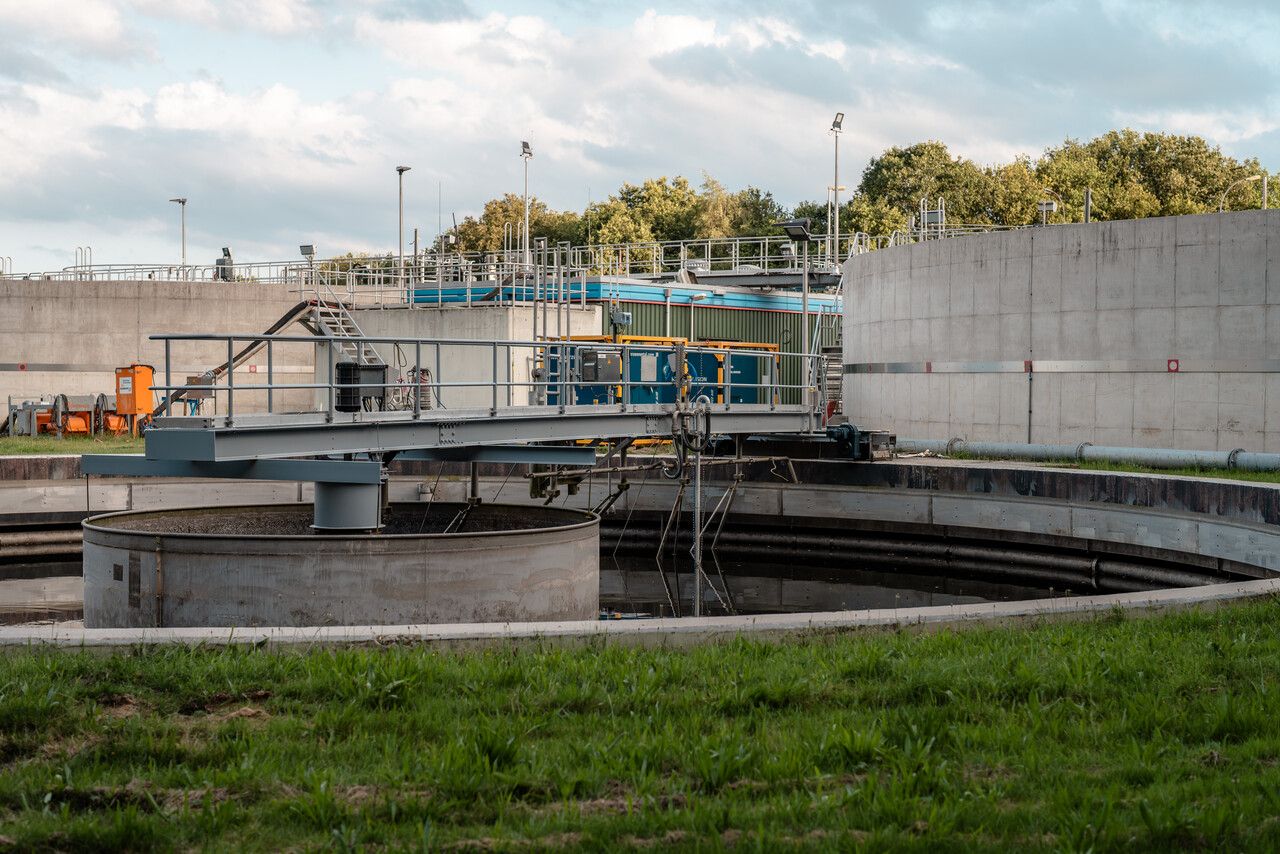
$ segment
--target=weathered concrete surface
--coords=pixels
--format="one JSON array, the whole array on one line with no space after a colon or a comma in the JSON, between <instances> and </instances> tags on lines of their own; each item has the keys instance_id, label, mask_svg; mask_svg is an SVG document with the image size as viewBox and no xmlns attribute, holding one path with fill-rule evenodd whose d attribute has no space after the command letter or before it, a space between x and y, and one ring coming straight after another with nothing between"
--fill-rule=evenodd
<instances>
[{"instance_id":1,"label":"weathered concrete surface","mask_svg":"<svg viewBox=\"0 0 1280 854\"><path fill-rule=\"evenodd\" d=\"M1280 594L1280 578L1188 588L1062 599L820 613L616 621L585 621L422 625L342 626L298 628L203 628L95 629L58 627L0 627L0 647L118 648L139 645L266 645L276 647L311 647L329 645L368 645L411 642L466 647L522 642L593 643L663 647L728 640L743 636L780 640L817 632L848 631L891 628L919 630L1030 623L1067 619L1089 619L1121 608L1132 614L1157 613L1171 609L1210 608L1234 601Z\"/></svg>"},{"instance_id":2,"label":"weathered concrete surface","mask_svg":"<svg viewBox=\"0 0 1280 854\"><path fill-rule=\"evenodd\" d=\"M11 394L16 400L33 399L51 392L73 394L114 393L114 368L136 362L160 366L163 362L163 343L147 340L154 333L221 333L259 334L300 300L286 285L249 282L51 281L6 279L0 283L0 402ZM184 373L196 374L225 359L225 351L207 344L187 346L173 354ZM288 375L300 383L312 372L307 350L285 351L276 354L278 364L303 370ZM256 378L247 364L236 375L237 384L251 385Z\"/></svg>"},{"instance_id":3,"label":"weathered concrete surface","mask_svg":"<svg viewBox=\"0 0 1280 854\"><path fill-rule=\"evenodd\" d=\"M145 528L180 529L187 513L119 514L93 518L84 524L85 624L91 628L155 626L309 626L384 623L587 619L597 613L599 593L599 530L597 517L571 510L517 508L522 516L532 516L539 529L493 530L484 518L502 513L501 506L488 505L475 512L475 532L361 536L183 533L159 533ZM257 531L264 519L295 512L291 507L239 507L226 530L242 527ZM440 528L460 507L438 504L432 508Z\"/></svg>"},{"instance_id":4,"label":"weathered concrete surface","mask_svg":"<svg viewBox=\"0 0 1280 854\"><path fill-rule=\"evenodd\" d=\"M845 266L845 364L898 364L894 373L845 373L845 409L856 423L895 430L901 437L1019 442L1030 441L1217 450L1280 451L1280 373L1261 363L1280 359L1280 211L1272 210L1056 226L987 234L895 247L851 258ZM1027 359L1039 366L1031 383L1022 366Z\"/></svg>"}]
</instances>

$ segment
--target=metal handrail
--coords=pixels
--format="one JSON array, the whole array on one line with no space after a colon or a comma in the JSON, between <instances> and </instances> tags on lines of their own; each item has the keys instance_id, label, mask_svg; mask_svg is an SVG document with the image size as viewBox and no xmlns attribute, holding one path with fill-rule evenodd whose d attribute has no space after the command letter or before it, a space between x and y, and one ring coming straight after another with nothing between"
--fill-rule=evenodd
<instances>
[{"instance_id":1,"label":"metal handrail","mask_svg":"<svg viewBox=\"0 0 1280 854\"><path fill-rule=\"evenodd\" d=\"M630 352L669 354L688 354L713 354L724 359L723 378L680 376L690 387L723 386L725 410L732 406L733 390L747 388L767 395L770 408L797 406L796 411L820 411L821 399L810 399L811 378L817 374L814 363L821 355L778 352L771 350L688 345L662 345L573 341L568 339L491 341L486 340L363 336L357 339L345 336L181 334L150 335L164 345L163 385L153 385L153 391L164 395L166 416L171 416L175 392L208 392L216 399L220 393L226 397L225 419L234 419L236 394L266 393L268 413L276 413L276 392L295 390L324 391L326 406L304 412L325 413L330 420L338 413L337 404L341 390L374 388L411 391L415 419L430 408L431 395L439 402L442 390L489 388L489 416L499 415L501 398L507 408L518 407L511 391L521 387L547 395L556 390L561 412L580 385L621 389L621 399L607 405L620 406L624 412L633 403L630 392L635 388L649 388L667 383L635 381L630 376ZM326 345L326 352L336 344L356 342L359 346L392 345L413 356L413 364L404 366L413 379L406 382L403 377L380 382L337 383L332 360L329 356L326 382L276 382L273 360L269 357L264 383L238 387L229 371L224 386L213 382L174 384L174 343L211 343L223 344L230 362L238 344L266 344L269 356L276 344ZM489 378L446 380L442 375L442 347L474 347L488 353L489 358L451 360L467 369L479 364L492 366ZM575 362L586 349L620 353L624 373L619 381L580 379L581 364ZM534 365L548 366L553 358L560 367L557 375L531 373L528 380L512 378L513 356L528 349ZM760 371L761 383L733 382L733 360L764 359L774 368ZM782 383L783 365L795 359L799 364L802 383ZM800 405L782 403L784 392L800 391ZM428 348L433 366L424 361L424 347ZM423 382L424 370L430 370L430 381ZM423 392L428 394L428 405L423 407Z\"/></svg>"},{"instance_id":2,"label":"metal handrail","mask_svg":"<svg viewBox=\"0 0 1280 854\"><path fill-rule=\"evenodd\" d=\"M670 275L685 270L731 271L757 267L764 271L798 271L802 262L798 253L788 251L789 238L771 235L571 246L567 251L569 269L601 275L644 276ZM60 281L112 281L145 279L205 282L231 281L297 285L312 274L348 277L386 284L400 276L394 253L378 253L359 258L337 257L309 262L295 260L236 263L226 266L161 263L107 264L80 263L60 270L13 273L11 258L0 269L0 278ZM493 281L522 271L529 276L537 265L524 263L522 252L504 240L504 249L493 252L439 252L428 250L406 260L404 279L421 284L436 281ZM851 255L905 243L1033 227L973 223L947 224L942 230L917 228L878 236L860 232L840 237L840 244L828 258L825 242L815 244L810 253L810 269L832 269Z\"/></svg>"}]
</instances>

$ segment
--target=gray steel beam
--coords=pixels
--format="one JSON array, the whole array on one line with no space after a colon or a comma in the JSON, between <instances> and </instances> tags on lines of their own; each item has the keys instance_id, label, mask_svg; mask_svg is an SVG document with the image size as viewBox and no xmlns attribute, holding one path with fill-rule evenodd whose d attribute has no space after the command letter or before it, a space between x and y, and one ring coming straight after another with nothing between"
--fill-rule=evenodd
<instances>
[{"instance_id":1,"label":"gray steel beam","mask_svg":"<svg viewBox=\"0 0 1280 854\"><path fill-rule=\"evenodd\" d=\"M624 412L603 409L586 412L568 412L557 415L538 414L431 421L400 420L375 422L294 423L287 426L249 426L153 429L147 433L147 457L152 459L221 461L461 447L480 445L508 445L521 441L568 441L622 436L649 437L671 436L672 414L664 411ZM711 427L718 434L805 433L808 421L804 410L735 405L732 411L712 411Z\"/></svg>"},{"instance_id":2,"label":"gray steel beam","mask_svg":"<svg viewBox=\"0 0 1280 854\"><path fill-rule=\"evenodd\" d=\"M380 484L381 464L373 461L346 461L273 459L226 461L201 461L185 459L153 460L138 455L83 455L81 459L82 472L87 475L108 475L294 481L309 481L342 484Z\"/></svg>"},{"instance_id":3,"label":"gray steel beam","mask_svg":"<svg viewBox=\"0 0 1280 854\"><path fill-rule=\"evenodd\" d=\"M399 452L396 459L411 460L548 464L590 466L595 462L596 452L594 446L503 445L477 446L421 449Z\"/></svg>"}]
</instances>

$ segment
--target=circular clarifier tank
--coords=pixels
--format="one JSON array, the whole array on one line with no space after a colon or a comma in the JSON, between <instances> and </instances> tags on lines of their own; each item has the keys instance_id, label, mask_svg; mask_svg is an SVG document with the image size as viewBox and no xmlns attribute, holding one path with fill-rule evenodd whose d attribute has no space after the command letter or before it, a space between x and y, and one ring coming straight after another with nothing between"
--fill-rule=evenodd
<instances>
[{"instance_id":1,"label":"circular clarifier tank","mask_svg":"<svg viewBox=\"0 0 1280 854\"><path fill-rule=\"evenodd\" d=\"M386 625L591 619L597 615L599 592L599 519L592 513L560 508L436 502L392 504L383 514L384 528L377 534L314 534L311 504L201 508L105 514L84 522L83 574L87 628L142 627Z\"/></svg>"}]
</instances>

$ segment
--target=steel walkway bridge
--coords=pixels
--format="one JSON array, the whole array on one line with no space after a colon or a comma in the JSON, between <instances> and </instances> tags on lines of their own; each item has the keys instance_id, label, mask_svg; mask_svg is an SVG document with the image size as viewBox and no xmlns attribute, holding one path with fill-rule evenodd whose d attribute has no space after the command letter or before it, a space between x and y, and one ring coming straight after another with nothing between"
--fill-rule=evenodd
<instances>
[{"instance_id":1,"label":"steel walkway bridge","mask_svg":"<svg viewBox=\"0 0 1280 854\"><path fill-rule=\"evenodd\" d=\"M277 335L156 335L164 345L163 383L152 390L166 401L200 400L196 414L174 414L167 405L145 433L145 455L86 455L82 466L86 475L132 475L314 481L316 530L376 530L380 524L387 464L395 459L523 463L592 468L600 442L623 447L638 439L673 440L677 456L717 435L806 434L818 428L824 400L822 355L739 348L604 343L566 340L522 341L356 337L349 335L295 336ZM265 370L239 376L234 369L175 383L172 366L191 363L188 350L225 353L225 364L232 367L247 345L265 354ZM314 349L316 368L310 382L289 382L276 367L279 352ZM806 382L784 386L782 367L796 361ZM378 358L351 358L352 351Z\"/></svg>"}]
</instances>

